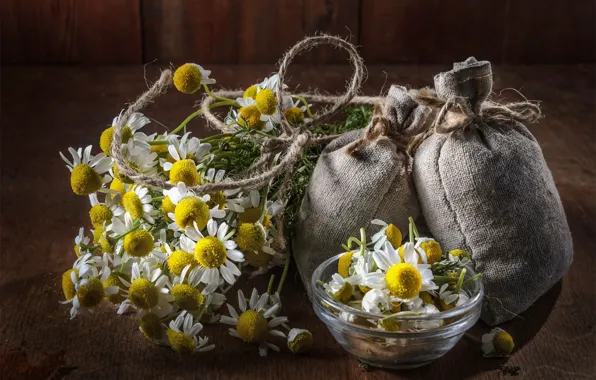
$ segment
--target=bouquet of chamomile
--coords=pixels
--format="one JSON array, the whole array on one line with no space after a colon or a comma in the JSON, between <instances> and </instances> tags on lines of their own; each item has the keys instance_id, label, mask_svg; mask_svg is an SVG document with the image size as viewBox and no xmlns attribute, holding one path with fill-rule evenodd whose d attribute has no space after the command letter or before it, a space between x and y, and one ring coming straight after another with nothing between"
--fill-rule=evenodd
<instances>
[{"instance_id":1,"label":"bouquet of chamomile","mask_svg":"<svg viewBox=\"0 0 596 380\"><path fill-rule=\"evenodd\" d=\"M351 237L343 247L346 252L339 257L337 271L328 283L318 282L333 299L359 311L364 311L378 317L364 320L355 314L337 310L330 305L325 305L341 318L352 323L363 323L369 327L385 331L417 331L441 327L443 320L399 320L400 316L415 316L432 314L448 310L466 303L470 297L462 289L467 283L478 280L481 274L466 278L466 265L470 263L470 255L464 250L456 249L444 254L439 243L434 239L420 236L412 218L409 218L409 241L402 242L403 234L395 225L386 223L380 220L373 220L371 224L381 227L368 241L364 227L360 230L361 238Z\"/></svg>"},{"instance_id":2,"label":"bouquet of chamomile","mask_svg":"<svg viewBox=\"0 0 596 380\"><path fill-rule=\"evenodd\" d=\"M278 350L275 339L284 339L291 352L304 352L313 344L310 331L289 328L287 318L281 315L280 295L289 262L284 241L282 215L288 199L275 199L275 180L263 189L246 191L232 190L198 193L191 189L198 185L218 183L247 169L259 158L262 138L281 135L275 100L278 76L274 75L248 88L241 97L230 99L212 93L208 85L215 83L209 71L196 64L185 64L174 71L173 84L183 94L196 94L202 88L213 101L209 108L227 107L226 131L200 140L186 131L188 122L201 115L201 109L192 113L172 132L147 134L142 130L151 120L136 111L127 120L122 132L122 144L117 150L136 173L159 178L169 184L167 191L133 179L123 173L114 154L115 127L123 116L117 116L99 138L100 152L94 152L92 146L77 149L69 148L71 159L60 153L70 172L70 182L73 193L90 198L90 230L81 227L75 241L76 262L62 277L62 287L72 318L90 313L103 304L115 305L116 314L136 314L143 335L153 342L168 345L178 353L193 353L211 350L215 347L201 334L204 323L222 323L231 325L230 334L246 342L258 345L260 354L266 356L268 349ZM276 287L272 276L267 290L254 291L247 297L239 290L236 306L221 307L229 300L229 292L241 276L263 275L273 266L284 266L283 275ZM289 122L298 126L306 120L311 112L308 103L301 97L284 94L283 113ZM354 129L364 126L368 120L362 120Z\"/></svg>"}]
</instances>

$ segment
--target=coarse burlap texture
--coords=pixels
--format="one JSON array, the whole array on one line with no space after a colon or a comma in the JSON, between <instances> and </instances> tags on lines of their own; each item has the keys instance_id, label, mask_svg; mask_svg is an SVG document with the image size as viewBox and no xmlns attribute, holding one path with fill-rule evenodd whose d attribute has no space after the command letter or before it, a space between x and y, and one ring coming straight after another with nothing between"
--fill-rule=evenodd
<instances>
[{"instance_id":1,"label":"coarse burlap texture","mask_svg":"<svg viewBox=\"0 0 596 380\"><path fill-rule=\"evenodd\" d=\"M386 135L379 136L351 155L348 148L363 138L363 130L348 132L331 142L323 151L318 160L301 205L292 243L294 257L304 284L310 296L311 275L319 264L342 251L342 246L350 236L359 237L359 228L364 227L369 231L371 219L379 219L394 224L405 234L408 228L408 217L418 218L420 211L411 176L411 159L402 145ZM431 110L414 102L404 87L392 86L382 106L384 116L391 130L389 134L405 137L406 130L411 128L419 130L420 125L431 121ZM370 124L364 134L374 126Z\"/></svg>"},{"instance_id":2,"label":"coarse burlap texture","mask_svg":"<svg viewBox=\"0 0 596 380\"><path fill-rule=\"evenodd\" d=\"M572 239L562 204L551 174L544 159L540 146L524 125L515 121L482 118L482 105L492 92L492 73L490 63L470 58L464 62L454 64L453 70L434 76L437 97L445 100L460 96L466 99L476 117L464 128L445 134L433 133L420 146L414 155L413 176L423 215L434 238L441 243L444 251L461 248L471 253L476 270L482 273L486 296L481 319L492 325L507 321L528 308L563 276L572 262ZM462 115L448 114L445 123Z\"/></svg>"}]
</instances>

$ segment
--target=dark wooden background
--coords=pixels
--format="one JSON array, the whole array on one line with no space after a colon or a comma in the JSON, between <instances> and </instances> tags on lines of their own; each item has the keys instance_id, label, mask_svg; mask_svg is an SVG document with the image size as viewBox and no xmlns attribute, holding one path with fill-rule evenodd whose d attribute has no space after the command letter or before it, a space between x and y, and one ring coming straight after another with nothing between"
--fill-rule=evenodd
<instances>
[{"instance_id":1,"label":"dark wooden background","mask_svg":"<svg viewBox=\"0 0 596 380\"><path fill-rule=\"evenodd\" d=\"M320 32L338 34L361 46L361 53L367 63L450 63L473 54L496 63L583 63L596 61L595 19L596 7L593 0L291 0L2 0L0 4L2 64L134 64L154 61L179 63L189 61L205 64L221 63L232 64L275 63L286 49L305 35ZM339 52L323 50L303 58L302 62L345 62L345 56Z\"/></svg>"}]
</instances>

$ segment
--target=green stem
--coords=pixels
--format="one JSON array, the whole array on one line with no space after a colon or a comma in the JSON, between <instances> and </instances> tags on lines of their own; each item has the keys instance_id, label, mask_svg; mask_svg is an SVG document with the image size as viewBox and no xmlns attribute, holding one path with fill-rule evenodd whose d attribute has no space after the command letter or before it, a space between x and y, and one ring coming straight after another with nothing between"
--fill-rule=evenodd
<instances>
[{"instance_id":1,"label":"green stem","mask_svg":"<svg viewBox=\"0 0 596 380\"><path fill-rule=\"evenodd\" d=\"M419 233L416 226L414 221L412 217L409 217L410 225L412 226L412 230L414 235L414 237L418 238L419 237Z\"/></svg>"},{"instance_id":2,"label":"green stem","mask_svg":"<svg viewBox=\"0 0 596 380\"><path fill-rule=\"evenodd\" d=\"M286 260L283 271L282 276L278 285L277 289L277 293L280 294L283 287L284 282L286 278L289 268L291 258L289 254L288 256L286 259Z\"/></svg>"},{"instance_id":3,"label":"green stem","mask_svg":"<svg viewBox=\"0 0 596 380\"><path fill-rule=\"evenodd\" d=\"M293 98L297 99L303 103L306 109L307 115L308 113L309 118L314 118L314 116L311 111L307 101L306 100L306 99L297 95L292 95L292 99Z\"/></svg>"},{"instance_id":4,"label":"green stem","mask_svg":"<svg viewBox=\"0 0 596 380\"><path fill-rule=\"evenodd\" d=\"M356 237L350 237L348 240L347 244L349 249L351 250L352 244L353 242L357 244L359 246L363 245L362 244Z\"/></svg>"},{"instance_id":5,"label":"green stem","mask_svg":"<svg viewBox=\"0 0 596 380\"><path fill-rule=\"evenodd\" d=\"M365 249L366 245L361 243L366 241L366 233L364 228L361 228L360 231L360 237L361 237L360 241L361 241L360 249L360 253L363 257Z\"/></svg>"},{"instance_id":6,"label":"green stem","mask_svg":"<svg viewBox=\"0 0 596 380\"><path fill-rule=\"evenodd\" d=\"M414 239L413 228L412 222L410 222L409 225L409 241L410 243L414 243Z\"/></svg>"},{"instance_id":7,"label":"green stem","mask_svg":"<svg viewBox=\"0 0 596 380\"><path fill-rule=\"evenodd\" d=\"M273 285L274 280L275 278L275 274L271 275L267 289L267 293L271 295L272 294L271 292Z\"/></svg>"},{"instance_id":8,"label":"green stem","mask_svg":"<svg viewBox=\"0 0 596 380\"><path fill-rule=\"evenodd\" d=\"M230 105L233 105L239 107L241 106L235 101L235 100L223 97L218 96L212 93L209 88L207 84L203 84L203 87L205 91L207 94L215 99L222 101L234 103Z\"/></svg>"},{"instance_id":9,"label":"green stem","mask_svg":"<svg viewBox=\"0 0 596 380\"><path fill-rule=\"evenodd\" d=\"M455 291L457 293L459 293L461 289L467 269L465 268L463 268L460 273L459 279L458 279Z\"/></svg>"},{"instance_id":10,"label":"green stem","mask_svg":"<svg viewBox=\"0 0 596 380\"><path fill-rule=\"evenodd\" d=\"M482 277L482 275L483 274L479 273L464 281L461 286L462 288L469 283L476 280L477 279Z\"/></svg>"},{"instance_id":11,"label":"green stem","mask_svg":"<svg viewBox=\"0 0 596 380\"><path fill-rule=\"evenodd\" d=\"M282 323L281 326L285 328L288 332L292 330L291 329L286 323Z\"/></svg>"},{"instance_id":12,"label":"green stem","mask_svg":"<svg viewBox=\"0 0 596 380\"><path fill-rule=\"evenodd\" d=\"M481 340L476 337L470 333L468 332L467 331L464 335L464 337L476 343L480 344L482 343Z\"/></svg>"},{"instance_id":13,"label":"green stem","mask_svg":"<svg viewBox=\"0 0 596 380\"><path fill-rule=\"evenodd\" d=\"M157 197L152 197L152 201L157 201L162 200L166 197L164 196L159 196Z\"/></svg>"}]
</instances>

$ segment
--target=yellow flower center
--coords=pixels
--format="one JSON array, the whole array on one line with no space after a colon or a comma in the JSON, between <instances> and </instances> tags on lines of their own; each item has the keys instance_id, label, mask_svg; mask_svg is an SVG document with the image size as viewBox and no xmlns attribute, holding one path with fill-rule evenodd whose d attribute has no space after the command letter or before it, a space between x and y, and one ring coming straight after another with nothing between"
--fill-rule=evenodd
<instances>
[{"instance_id":1,"label":"yellow flower center","mask_svg":"<svg viewBox=\"0 0 596 380\"><path fill-rule=\"evenodd\" d=\"M167 261L170 272L177 276L181 275L182 271L187 265L191 265L191 268L198 264L193 255L192 254L182 250L175 251L169 256Z\"/></svg>"},{"instance_id":2,"label":"yellow flower center","mask_svg":"<svg viewBox=\"0 0 596 380\"><path fill-rule=\"evenodd\" d=\"M510 355L513 350L515 346L513 339L511 335L505 331L500 331L495 334L493 340L493 344L496 352L503 355Z\"/></svg>"},{"instance_id":3,"label":"yellow flower center","mask_svg":"<svg viewBox=\"0 0 596 380\"><path fill-rule=\"evenodd\" d=\"M201 200L195 197L189 197L181 200L175 208L175 217L176 223L180 228L184 229L189 226L193 226L193 222L197 223L198 228L202 230L206 225L209 219L210 214L208 206Z\"/></svg>"},{"instance_id":4,"label":"yellow flower center","mask_svg":"<svg viewBox=\"0 0 596 380\"><path fill-rule=\"evenodd\" d=\"M79 164L73 168L71 175L71 187L74 193L78 195L88 195L94 193L100 189L102 182L102 178L92 167L87 164Z\"/></svg>"},{"instance_id":5,"label":"yellow flower center","mask_svg":"<svg viewBox=\"0 0 596 380\"><path fill-rule=\"evenodd\" d=\"M215 237L209 236L201 239L196 244L194 252L196 261L204 267L211 268L217 268L224 264L227 256L227 251L223 243Z\"/></svg>"},{"instance_id":6,"label":"yellow flower center","mask_svg":"<svg viewBox=\"0 0 596 380\"><path fill-rule=\"evenodd\" d=\"M125 187L125 185L117 178L113 178L113 179L110 185L110 190L116 191L120 193L121 197L123 197L126 192ZM112 199L117 195L112 194L110 194L110 198Z\"/></svg>"},{"instance_id":7,"label":"yellow flower center","mask_svg":"<svg viewBox=\"0 0 596 380\"><path fill-rule=\"evenodd\" d=\"M192 94L199 90L201 85L202 75L198 66L193 64L187 63L177 68L174 74L173 81L176 88L179 91L186 94Z\"/></svg>"},{"instance_id":8,"label":"yellow flower center","mask_svg":"<svg viewBox=\"0 0 596 380\"><path fill-rule=\"evenodd\" d=\"M436 262L441 261L442 255L442 250L440 245L437 241L433 240L429 240L421 243L420 246L426 252L427 260L427 264L432 264Z\"/></svg>"},{"instance_id":9,"label":"yellow flower center","mask_svg":"<svg viewBox=\"0 0 596 380\"><path fill-rule=\"evenodd\" d=\"M166 332L170 345L174 351L180 354L187 355L193 354L196 350L196 345L193 339L189 336L181 332L177 332L173 330L168 328L167 332Z\"/></svg>"},{"instance_id":10,"label":"yellow flower center","mask_svg":"<svg viewBox=\"0 0 596 380\"><path fill-rule=\"evenodd\" d=\"M393 224L389 224L386 229L385 233L389 242L390 242L393 247L397 247L401 246L402 242L402 234L400 230L394 225Z\"/></svg>"},{"instance_id":11,"label":"yellow flower center","mask_svg":"<svg viewBox=\"0 0 596 380\"><path fill-rule=\"evenodd\" d=\"M256 84L251 86L246 89L243 95L243 98L253 98L253 100L256 96L258 87Z\"/></svg>"},{"instance_id":12,"label":"yellow flower center","mask_svg":"<svg viewBox=\"0 0 596 380\"><path fill-rule=\"evenodd\" d=\"M298 107L293 107L289 108L284 111L284 115L288 121L292 124L299 124L303 122L304 120L304 114L302 110Z\"/></svg>"},{"instance_id":13,"label":"yellow flower center","mask_svg":"<svg viewBox=\"0 0 596 380\"><path fill-rule=\"evenodd\" d=\"M254 129L260 130L264 128L265 122L260 120L261 114L256 105L248 105L250 106L243 107L238 111L239 115L237 120L238 124L244 127Z\"/></svg>"},{"instance_id":14,"label":"yellow flower center","mask_svg":"<svg viewBox=\"0 0 596 380\"><path fill-rule=\"evenodd\" d=\"M153 238L151 234L147 231L143 230L137 230L127 234L124 238L124 248L126 252L130 255L134 257L143 257L150 253L153 248Z\"/></svg>"},{"instance_id":15,"label":"yellow flower center","mask_svg":"<svg viewBox=\"0 0 596 380\"><path fill-rule=\"evenodd\" d=\"M252 310L247 310L240 315L238 319L237 328L238 335L247 343L258 343L262 342L266 339L268 332L268 322L259 312Z\"/></svg>"},{"instance_id":16,"label":"yellow flower center","mask_svg":"<svg viewBox=\"0 0 596 380\"><path fill-rule=\"evenodd\" d=\"M247 263L255 267L262 267L268 264L272 260L273 256L261 250L256 251L244 251L244 257Z\"/></svg>"},{"instance_id":17,"label":"yellow flower center","mask_svg":"<svg viewBox=\"0 0 596 380\"><path fill-rule=\"evenodd\" d=\"M209 208L213 208L217 205L219 209L223 209L225 206L226 200L224 195L222 191L218 191L210 194L210 199L207 204L208 204Z\"/></svg>"},{"instance_id":18,"label":"yellow flower center","mask_svg":"<svg viewBox=\"0 0 596 380\"><path fill-rule=\"evenodd\" d=\"M145 337L151 341L157 340L161 338L163 334L163 328L160 320L158 316L152 313L148 313L141 317L140 322L140 327L142 332Z\"/></svg>"},{"instance_id":19,"label":"yellow flower center","mask_svg":"<svg viewBox=\"0 0 596 380\"><path fill-rule=\"evenodd\" d=\"M97 228L102 227L104 222L108 222L111 221L113 215L111 210L107 206L99 204L95 204L90 210L89 213L91 222L93 226Z\"/></svg>"},{"instance_id":20,"label":"yellow flower center","mask_svg":"<svg viewBox=\"0 0 596 380\"><path fill-rule=\"evenodd\" d=\"M433 298L430 294L430 293L423 291L425 292L420 292L419 296L421 300L422 300L424 304L429 304L434 305L434 302Z\"/></svg>"},{"instance_id":21,"label":"yellow flower center","mask_svg":"<svg viewBox=\"0 0 596 380\"><path fill-rule=\"evenodd\" d=\"M399 263L390 267L386 274L386 280L388 288L392 295L404 299L410 299L415 297L420 292L422 285L422 277L420 273L413 265L405 263Z\"/></svg>"},{"instance_id":22,"label":"yellow flower center","mask_svg":"<svg viewBox=\"0 0 596 380\"><path fill-rule=\"evenodd\" d=\"M341 255L338 261L338 274L345 278L349 277L349 269L352 264L352 259L354 252L348 252L342 255Z\"/></svg>"},{"instance_id":23,"label":"yellow flower center","mask_svg":"<svg viewBox=\"0 0 596 380\"><path fill-rule=\"evenodd\" d=\"M101 282L96 278L89 278L87 285L80 286L77 296L81 305L86 308L91 308L97 306L105 296L104 288Z\"/></svg>"},{"instance_id":24,"label":"yellow flower center","mask_svg":"<svg viewBox=\"0 0 596 380\"><path fill-rule=\"evenodd\" d=\"M174 303L180 308L189 311L193 311L197 310L202 306L204 301L204 297L198 289L186 284L176 284L172 289L172 294L174 297Z\"/></svg>"},{"instance_id":25,"label":"yellow flower center","mask_svg":"<svg viewBox=\"0 0 596 380\"><path fill-rule=\"evenodd\" d=\"M264 89L257 93L256 98L256 104L258 109L261 114L268 115L272 115L276 110L276 97L271 89Z\"/></svg>"},{"instance_id":26,"label":"yellow flower center","mask_svg":"<svg viewBox=\"0 0 596 380\"><path fill-rule=\"evenodd\" d=\"M143 278L138 278L133 281L129 289L129 299L133 305L139 308L144 309L149 309L157 305L159 296L158 291L156 287L152 282L147 279Z\"/></svg>"},{"instance_id":27,"label":"yellow flower center","mask_svg":"<svg viewBox=\"0 0 596 380\"><path fill-rule=\"evenodd\" d=\"M113 244L109 241L107 237L103 236L99 238L99 243L101 247L102 252L111 253L113 253L114 249L114 248Z\"/></svg>"},{"instance_id":28,"label":"yellow flower center","mask_svg":"<svg viewBox=\"0 0 596 380\"><path fill-rule=\"evenodd\" d=\"M137 219L142 217L144 213L142 201L140 199L134 191L128 191L123 195L122 201L124 208L130 215L133 219Z\"/></svg>"},{"instance_id":29,"label":"yellow flower center","mask_svg":"<svg viewBox=\"0 0 596 380\"><path fill-rule=\"evenodd\" d=\"M470 254L466 251L461 249L454 249L449 252L449 255L451 255L455 257L460 259L467 258L469 259L470 258Z\"/></svg>"},{"instance_id":30,"label":"yellow flower center","mask_svg":"<svg viewBox=\"0 0 596 380\"><path fill-rule=\"evenodd\" d=\"M101 149L106 155L111 156L111 152L110 152L115 126L111 126L103 131L100 137L100 142L99 144ZM133 137L132 131L128 126L124 126L122 134L122 143L125 144Z\"/></svg>"},{"instance_id":31,"label":"yellow flower center","mask_svg":"<svg viewBox=\"0 0 596 380\"><path fill-rule=\"evenodd\" d=\"M169 213L174 213L176 205L175 206L169 197L170 196L166 196L162 201L162 209L164 217L167 220L171 220L168 216Z\"/></svg>"},{"instance_id":32,"label":"yellow flower center","mask_svg":"<svg viewBox=\"0 0 596 380\"><path fill-rule=\"evenodd\" d=\"M313 338L312 334L308 331L304 331L297 334L293 341L288 341L288 347L291 352L298 354L308 352L312 348L313 344Z\"/></svg>"},{"instance_id":33,"label":"yellow flower center","mask_svg":"<svg viewBox=\"0 0 596 380\"><path fill-rule=\"evenodd\" d=\"M353 293L353 288L351 284L347 282L341 287L341 289L337 291L334 295L336 299L343 303L348 303Z\"/></svg>"},{"instance_id":34,"label":"yellow flower center","mask_svg":"<svg viewBox=\"0 0 596 380\"><path fill-rule=\"evenodd\" d=\"M241 223L238 228L236 239L235 241L240 249L246 252L251 251L257 251L261 249L265 241L265 236L262 227L255 223Z\"/></svg>"},{"instance_id":35,"label":"yellow flower center","mask_svg":"<svg viewBox=\"0 0 596 380\"><path fill-rule=\"evenodd\" d=\"M161 144L159 145L151 145L150 150L153 153L157 153L159 154L168 152L168 145L166 144Z\"/></svg>"},{"instance_id":36,"label":"yellow flower center","mask_svg":"<svg viewBox=\"0 0 596 380\"><path fill-rule=\"evenodd\" d=\"M78 277L78 271L75 269L70 269L68 270L62 274L62 289L66 300L72 299L76 294L75 286L71 278L71 272L72 274L73 270Z\"/></svg>"},{"instance_id":37,"label":"yellow flower center","mask_svg":"<svg viewBox=\"0 0 596 380\"><path fill-rule=\"evenodd\" d=\"M129 280L129 276L123 273L116 272L112 272L108 278L103 283L104 288L111 286L117 286L121 288L124 286L119 277ZM123 302L126 298L120 292L106 297L111 303L116 304Z\"/></svg>"},{"instance_id":38,"label":"yellow flower center","mask_svg":"<svg viewBox=\"0 0 596 380\"><path fill-rule=\"evenodd\" d=\"M169 176L171 183L175 185L180 182L184 182L187 187L195 186L201 184L201 179L199 174L196 168L194 161L189 159L183 159L174 163L170 171Z\"/></svg>"},{"instance_id":39,"label":"yellow flower center","mask_svg":"<svg viewBox=\"0 0 596 380\"><path fill-rule=\"evenodd\" d=\"M240 223L255 223L260 219L261 213L261 209L257 207L251 207L253 208L248 208L243 212L238 215L238 216Z\"/></svg>"}]
</instances>

